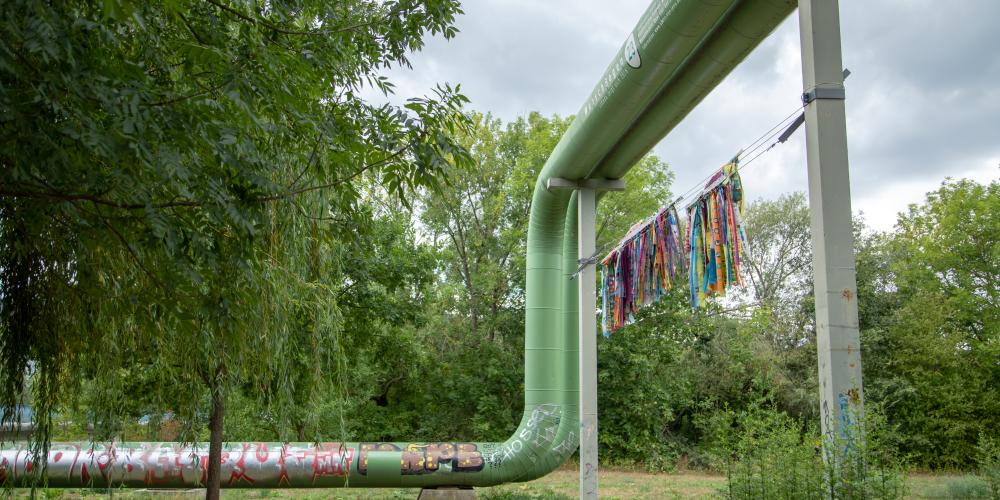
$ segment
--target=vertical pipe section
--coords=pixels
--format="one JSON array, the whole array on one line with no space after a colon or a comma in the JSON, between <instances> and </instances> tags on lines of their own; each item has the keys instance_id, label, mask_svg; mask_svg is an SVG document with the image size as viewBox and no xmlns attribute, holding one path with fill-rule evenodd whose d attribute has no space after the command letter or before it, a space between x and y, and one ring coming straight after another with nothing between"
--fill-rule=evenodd
<instances>
[{"instance_id":1,"label":"vertical pipe section","mask_svg":"<svg viewBox=\"0 0 1000 500\"><path fill-rule=\"evenodd\" d=\"M799 0L799 10L804 90L818 97L805 107L805 120L814 269L818 362L821 402L822 429L826 439L826 457L831 459L834 448L828 440L845 438L854 417L863 409L862 376L850 194L838 0Z\"/></svg>"},{"instance_id":2,"label":"vertical pipe section","mask_svg":"<svg viewBox=\"0 0 1000 500\"><path fill-rule=\"evenodd\" d=\"M562 237L561 309L561 341L562 363L559 369L563 383L562 398L559 403L561 410L559 426L554 439L551 440L552 446L550 453L545 454L538 466L519 478L518 481L527 481L543 476L560 465L577 450L579 431L578 346L578 300L577 285L572 276L578 266L577 237L577 196L574 191L570 196L566 209Z\"/></svg>"},{"instance_id":3,"label":"vertical pipe section","mask_svg":"<svg viewBox=\"0 0 1000 500\"><path fill-rule=\"evenodd\" d=\"M596 303L595 283L596 279L594 263L586 263L577 275L579 302L579 341L580 459L579 493L581 499L596 499L598 490L597 390ZM585 260L595 253L595 228L596 190L587 188L577 190L578 254Z\"/></svg>"}]
</instances>

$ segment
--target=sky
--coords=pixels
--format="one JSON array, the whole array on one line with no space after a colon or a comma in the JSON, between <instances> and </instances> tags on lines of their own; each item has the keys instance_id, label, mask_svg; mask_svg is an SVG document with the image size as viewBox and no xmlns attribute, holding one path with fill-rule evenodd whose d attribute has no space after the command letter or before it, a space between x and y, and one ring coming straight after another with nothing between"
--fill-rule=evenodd
<instances>
[{"instance_id":1,"label":"sky","mask_svg":"<svg viewBox=\"0 0 1000 500\"><path fill-rule=\"evenodd\" d=\"M937 189L946 177L967 178L986 183L1000 176L1000 0L955 0L947 3L922 0L840 1L844 66L853 72L845 83L852 204L874 230L891 230L898 212L923 201L927 192ZM460 84L471 101L468 109L489 112L507 122L534 111L564 116L576 114L650 2L642 0L468 0L457 23L460 33L450 41L433 37L411 60L414 69L388 72L400 96L427 95L436 83ZM672 192L680 194L696 186L708 175L799 107L802 83L797 11L793 14L652 150L676 173ZM747 166L741 175L748 199L773 199L785 193L808 190L803 129Z\"/></svg>"}]
</instances>

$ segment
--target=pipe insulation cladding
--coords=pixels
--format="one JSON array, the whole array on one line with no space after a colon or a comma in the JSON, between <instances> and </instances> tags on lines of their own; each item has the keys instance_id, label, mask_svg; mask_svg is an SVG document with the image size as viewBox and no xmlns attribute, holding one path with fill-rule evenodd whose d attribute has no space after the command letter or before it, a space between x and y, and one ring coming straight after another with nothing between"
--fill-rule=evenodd
<instances>
[{"instance_id":1,"label":"pipe insulation cladding","mask_svg":"<svg viewBox=\"0 0 1000 500\"><path fill-rule=\"evenodd\" d=\"M548 178L619 178L672 129L756 47L797 6L794 0L658 0L652 2L548 159L535 183L527 240L524 412L519 427L506 442L396 442L300 443L257 442L225 443L222 455L222 486L229 488L277 488L486 486L536 479L555 469L577 449L579 419L577 286L570 278L577 268L575 193L545 190ZM106 486L123 487L191 488L204 484L207 474L208 444L125 442L108 444L53 443L47 455L47 485L54 487ZM24 443L0 450L0 483L11 479L15 485L30 485L39 461Z\"/></svg>"}]
</instances>

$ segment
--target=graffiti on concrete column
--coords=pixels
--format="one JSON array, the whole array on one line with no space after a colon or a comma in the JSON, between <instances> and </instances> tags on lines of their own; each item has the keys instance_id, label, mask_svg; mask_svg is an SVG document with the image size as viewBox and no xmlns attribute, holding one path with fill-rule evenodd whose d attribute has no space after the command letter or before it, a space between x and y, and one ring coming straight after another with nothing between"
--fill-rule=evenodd
<instances>
[{"instance_id":1,"label":"graffiti on concrete column","mask_svg":"<svg viewBox=\"0 0 1000 500\"><path fill-rule=\"evenodd\" d=\"M472 443L454 443L441 442L437 443L410 443L403 449L392 443L360 443L359 450L358 472L367 476L369 453L381 451L400 452L400 470L402 475L417 475L433 473L439 470L442 465L450 466L450 470L454 472L474 472L482 470L485 464L483 457L476 444Z\"/></svg>"}]
</instances>

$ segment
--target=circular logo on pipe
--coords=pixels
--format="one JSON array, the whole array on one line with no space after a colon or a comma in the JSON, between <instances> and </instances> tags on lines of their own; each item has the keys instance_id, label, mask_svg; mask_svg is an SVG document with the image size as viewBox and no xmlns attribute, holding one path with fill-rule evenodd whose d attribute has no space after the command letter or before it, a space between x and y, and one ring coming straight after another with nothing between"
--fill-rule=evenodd
<instances>
[{"instance_id":1,"label":"circular logo on pipe","mask_svg":"<svg viewBox=\"0 0 1000 500\"><path fill-rule=\"evenodd\" d=\"M639 68L641 64L640 56L638 50L638 46L633 32L631 33L625 44L624 55L628 65L633 68Z\"/></svg>"}]
</instances>

